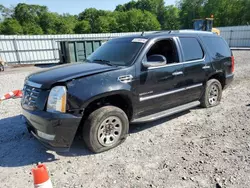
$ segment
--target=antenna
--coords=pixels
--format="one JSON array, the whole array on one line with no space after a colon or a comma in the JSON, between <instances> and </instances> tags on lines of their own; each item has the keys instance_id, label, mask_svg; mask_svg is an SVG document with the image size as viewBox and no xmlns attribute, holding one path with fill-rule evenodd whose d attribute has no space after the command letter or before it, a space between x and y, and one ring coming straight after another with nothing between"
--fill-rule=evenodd
<instances>
[{"instance_id":1,"label":"antenna","mask_svg":"<svg viewBox=\"0 0 250 188\"><path fill-rule=\"evenodd\" d=\"M141 36L144 36L144 31L142 31Z\"/></svg>"}]
</instances>

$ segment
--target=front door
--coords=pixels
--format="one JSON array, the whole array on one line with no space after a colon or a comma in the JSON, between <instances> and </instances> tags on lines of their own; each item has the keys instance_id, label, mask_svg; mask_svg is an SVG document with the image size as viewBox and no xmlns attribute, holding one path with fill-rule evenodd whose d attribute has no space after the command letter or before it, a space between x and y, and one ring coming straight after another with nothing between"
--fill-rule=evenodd
<instances>
[{"instance_id":1,"label":"front door","mask_svg":"<svg viewBox=\"0 0 250 188\"><path fill-rule=\"evenodd\" d=\"M167 109L180 105L182 103L183 93L183 89L181 83L183 80L183 65L179 61L179 54L177 49L176 42L174 38L165 39L155 42L155 43L145 55L143 61L146 61L149 56L154 55L161 55L165 56L167 60L167 64L163 66L157 67L151 67L147 68L143 66L143 62L142 61L140 69L138 72L139 78L137 84L138 105L137 106L137 117L141 117L149 115Z\"/></svg>"}]
</instances>

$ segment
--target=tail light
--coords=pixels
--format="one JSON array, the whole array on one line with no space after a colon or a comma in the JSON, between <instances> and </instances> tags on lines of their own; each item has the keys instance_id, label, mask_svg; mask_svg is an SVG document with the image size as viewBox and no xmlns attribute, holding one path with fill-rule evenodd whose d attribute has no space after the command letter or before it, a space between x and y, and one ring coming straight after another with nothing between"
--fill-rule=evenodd
<instances>
[{"instance_id":1,"label":"tail light","mask_svg":"<svg viewBox=\"0 0 250 188\"><path fill-rule=\"evenodd\" d=\"M231 58L232 60L231 71L233 74L235 67L235 59L233 55Z\"/></svg>"}]
</instances>

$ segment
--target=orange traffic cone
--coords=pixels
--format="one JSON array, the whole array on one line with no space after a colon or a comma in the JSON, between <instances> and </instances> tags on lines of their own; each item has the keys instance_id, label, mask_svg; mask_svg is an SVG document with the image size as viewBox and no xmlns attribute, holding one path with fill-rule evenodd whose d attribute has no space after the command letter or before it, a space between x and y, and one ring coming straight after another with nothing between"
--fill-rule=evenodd
<instances>
[{"instance_id":1,"label":"orange traffic cone","mask_svg":"<svg viewBox=\"0 0 250 188\"><path fill-rule=\"evenodd\" d=\"M43 164L38 164L37 167L32 169L32 172L34 180L34 187L37 188L53 188L52 185L51 180L50 180L46 166Z\"/></svg>"},{"instance_id":2,"label":"orange traffic cone","mask_svg":"<svg viewBox=\"0 0 250 188\"><path fill-rule=\"evenodd\" d=\"M1 96L0 101L6 100L12 98L21 98L22 96L23 95L21 90L15 90L6 94L2 97Z\"/></svg>"}]
</instances>

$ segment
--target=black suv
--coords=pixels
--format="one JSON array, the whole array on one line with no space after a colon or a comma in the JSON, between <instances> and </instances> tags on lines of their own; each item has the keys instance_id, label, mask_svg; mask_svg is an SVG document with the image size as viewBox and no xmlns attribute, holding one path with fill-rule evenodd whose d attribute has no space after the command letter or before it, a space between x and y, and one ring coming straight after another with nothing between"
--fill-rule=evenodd
<instances>
[{"instance_id":1,"label":"black suv","mask_svg":"<svg viewBox=\"0 0 250 188\"><path fill-rule=\"evenodd\" d=\"M95 152L101 152L117 146L125 140L129 130L129 124L152 121L167 116L198 106L211 107L218 105L222 96L222 90L233 80L234 64L234 58L225 40L221 37L209 32L181 31L174 31L170 32L158 32L151 34L122 37L110 40L100 47L83 63L69 64L32 74L25 79L24 94L22 101L23 114L26 118L28 130L45 145L55 150L64 150L70 147L77 131L81 131L84 140L89 149Z\"/></svg>"}]
</instances>

